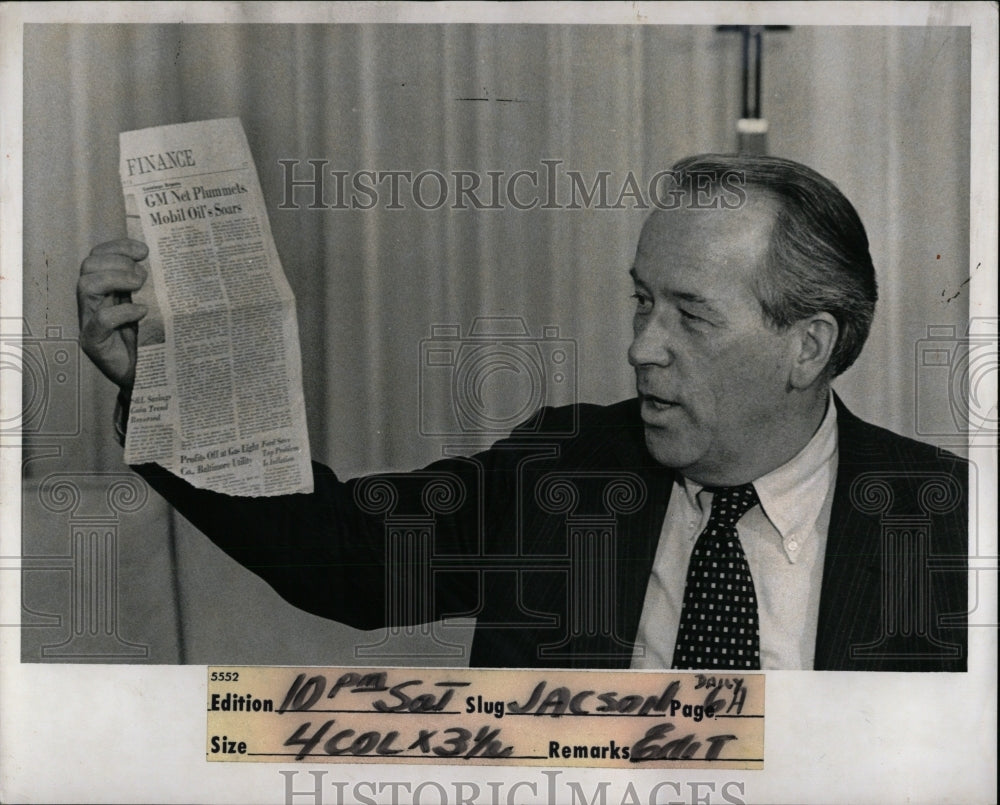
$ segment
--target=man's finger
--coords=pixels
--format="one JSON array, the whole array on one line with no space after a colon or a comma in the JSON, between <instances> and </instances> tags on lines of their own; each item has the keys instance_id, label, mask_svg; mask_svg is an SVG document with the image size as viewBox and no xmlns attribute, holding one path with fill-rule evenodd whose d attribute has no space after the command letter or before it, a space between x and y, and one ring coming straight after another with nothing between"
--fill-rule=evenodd
<instances>
[{"instance_id":1,"label":"man's finger","mask_svg":"<svg viewBox=\"0 0 1000 805\"><path fill-rule=\"evenodd\" d=\"M136 261L144 259L148 254L148 247L142 242L126 238L107 242L99 244L90 251L91 256L109 255L113 254L122 255Z\"/></svg>"},{"instance_id":2,"label":"man's finger","mask_svg":"<svg viewBox=\"0 0 1000 805\"><path fill-rule=\"evenodd\" d=\"M81 263L81 275L96 273L109 270L131 271L136 270L139 264L129 256L116 253L110 253L101 255L90 255Z\"/></svg>"},{"instance_id":3,"label":"man's finger","mask_svg":"<svg viewBox=\"0 0 1000 805\"><path fill-rule=\"evenodd\" d=\"M81 296L101 297L111 293L128 293L136 291L143 285L145 276L133 271L109 270L81 275L78 284L78 290Z\"/></svg>"},{"instance_id":4,"label":"man's finger","mask_svg":"<svg viewBox=\"0 0 1000 805\"><path fill-rule=\"evenodd\" d=\"M118 305L102 308L96 312L94 318L100 331L96 335L103 335L122 326L136 322L143 318L148 312L147 306L134 303L124 303Z\"/></svg>"}]
</instances>

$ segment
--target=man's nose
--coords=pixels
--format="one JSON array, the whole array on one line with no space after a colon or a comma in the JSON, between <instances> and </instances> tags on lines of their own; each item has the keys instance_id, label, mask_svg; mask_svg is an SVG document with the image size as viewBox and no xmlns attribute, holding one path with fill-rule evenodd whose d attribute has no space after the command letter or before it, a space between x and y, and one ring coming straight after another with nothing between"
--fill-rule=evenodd
<instances>
[{"instance_id":1,"label":"man's nose","mask_svg":"<svg viewBox=\"0 0 1000 805\"><path fill-rule=\"evenodd\" d=\"M638 320L634 326L634 336L628 351L628 357L630 364L636 367L647 365L667 366L672 362L672 356L669 336L665 329L656 320Z\"/></svg>"}]
</instances>

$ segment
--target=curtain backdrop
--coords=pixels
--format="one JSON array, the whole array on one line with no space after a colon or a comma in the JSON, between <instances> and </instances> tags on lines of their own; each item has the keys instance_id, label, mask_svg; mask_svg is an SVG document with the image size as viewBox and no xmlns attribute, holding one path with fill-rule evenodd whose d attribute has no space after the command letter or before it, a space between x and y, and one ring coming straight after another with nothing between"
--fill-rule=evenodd
<instances>
[{"instance_id":1,"label":"curtain backdrop","mask_svg":"<svg viewBox=\"0 0 1000 805\"><path fill-rule=\"evenodd\" d=\"M309 209L310 189L285 197L290 159L296 180L309 177L312 159L338 171L472 172L483 181L478 197L489 200L488 172L536 171L543 180L549 164L561 172L560 201L570 200L566 171L578 171L589 185L606 170L612 205L631 172L641 184L683 155L734 149L740 90L739 36L693 26L424 25L27 25L24 46L24 318L33 336L76 340L74 289L79 263L93 244L124 235L124 212L117 172L119 131L217 117L240 116L256 160L279 253L298 302L306 401L313 454L345 477L375 470L416 468L440 456L449 439L426 434L428 417L448 417L457 404L447 370L427 365L426 347L436 325L457 325L459 345L476 317L519 317L535 341L544 335L571 347L561 395L603 404L631 395L629 264L646 211L626 209L454 209L454 191L440 209L421 209L403 185L401 209L389 209L385 184L373 210ZM804 162L834 180L855 204L868 230L882 293L875 326L861 361L836 383L841 396L862 416L906 435L917 436L918 413L940 419L949 413L948 385L917 371L916 353L930 323L963 330L969 314L963 283L969 275L969 32L954 28L798 28L765 37L763 112L771 124L769 152ZM358 633L294 611L151 498L140 525L120 525L119 629L158 662L353 662ZM39 435L26 446L25 553L59 551L67 516L37 503L37 486L54 471L76 473L101 491L93 473L123 470L109 422L115 390L84 360L79 375L80 409L71 394L54 402L53 421L79 419L78 435ZM25 576L25 605L49 613L64 600L65 577ZM25 659L38 659L55 632L25 629ZM508 373L512 397L497 409L516 413L533 390ZM438 185L430 179L421 188L433 202Z\"/></svg>"}]
</instances>

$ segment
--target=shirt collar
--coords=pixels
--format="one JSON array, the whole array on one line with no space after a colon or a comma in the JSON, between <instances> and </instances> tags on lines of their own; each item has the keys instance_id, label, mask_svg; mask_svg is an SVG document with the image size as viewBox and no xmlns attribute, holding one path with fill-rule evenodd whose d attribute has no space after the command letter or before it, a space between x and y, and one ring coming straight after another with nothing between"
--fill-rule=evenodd
<instances>
[{"instance_id":1,"label":"shirt collar","mask_svg":"<svg viewBox=\"0 0 1000 805\"><path fill-rule=\"evenodd\" d=\"M831 396L828 400L826 413L817 431L801 451L785 464L756 480L754 484L764 512L781 536L786 554L793 562L806 541L815 535L816 525L829 492L834 472L837 453L837 426L836 409Z\"/></svg>"},{"instance_id":2,"label":"shirt collar","mask_svg":"<svg viewBox=\"0 0 1000 805\"><path fill-rule=\"evenodd\" d=\"M781 537L785 555L793 563L807 541L815 535L817 521L822 511L836 467L838 430L835 404L830 394L824 417L810 441L789 461L753 482L762 510ZM698 497L704 486L685 478L682 484L685 496L696 511L703 509Z\"/></svg>"}]
</instances>

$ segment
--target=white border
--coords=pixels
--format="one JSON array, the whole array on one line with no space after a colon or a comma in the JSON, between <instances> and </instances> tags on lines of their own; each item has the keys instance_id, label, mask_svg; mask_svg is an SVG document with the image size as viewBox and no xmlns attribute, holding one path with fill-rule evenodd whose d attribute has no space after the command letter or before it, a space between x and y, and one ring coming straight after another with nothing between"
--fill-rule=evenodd
<instances>
[{"instance_id":1,"label":"white border","mask_svg":"<svg viewBox=\"0 0 1000 805\"><path fill-rule=\"evenodd\" d=\"M18 629L3 628L0 637L0 802L283 802L284 788L278 769L326 770L326 780L415 781L419 775L444 780L546 781L539 772L491 767L380 767L377 778L371 766L311 766L206 764L203 667L21 665ZM972 628L970 636L970 672L964 675L905 675L898 675L771 672L767 681L767 764L763 772L564 771L559 780L577 780L589 796L601 781L610 779L606 802L619 803L630 780L643 802L657 781L743 780L746 802L996 802L996 630ZM21 36L24 22L333 22L563 22L677 24L747 23L885 25L969 25L973 26L971 264L984 264L971 278L971 316L997 316L997 6L986 3L549 3L504 5L489 3L216 3L5 4L0 12L2 71L0 271L0 315L17 318L21 311ZM19 460L14 449L0 449L1 557L19 554ZM20 593L16 573L4 573L0 623L18 618ZM996 494L983 494L973 523L996 524ZM976 458L981 479L996 478L996 454L988 449ZM996 531L980 535L980 552L997 556ZM3 406L20 406L20 388L3 388ZM324 802L337 802L333 786L326 788ZM995 483L983 479L982 490L995 489ZM717 788L711 802L723 801ZM661 798L676 792L661 788Z\"/></svg>"}]
</instances>

